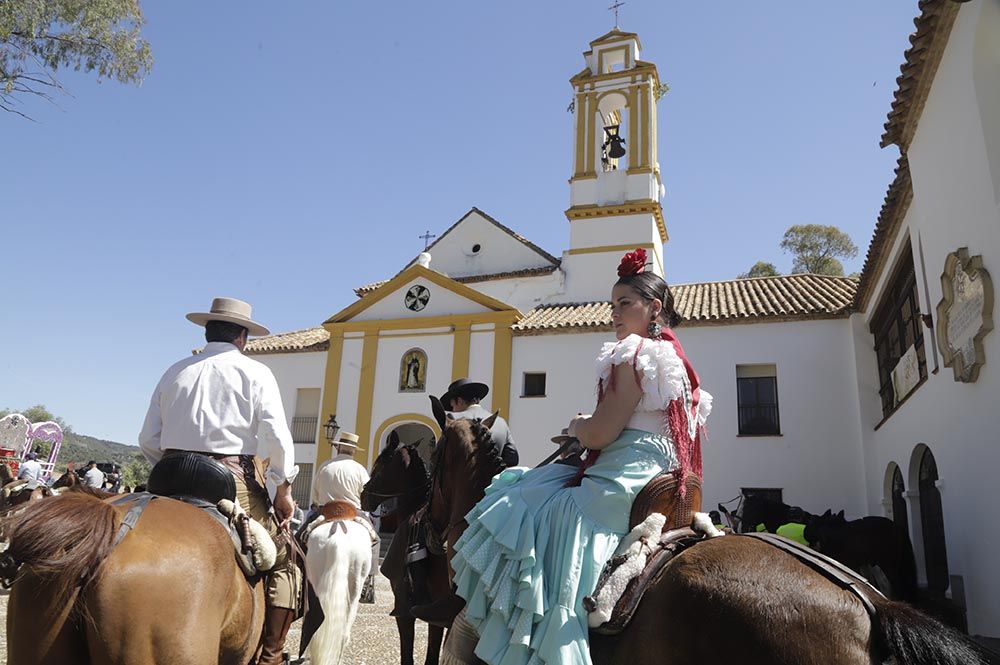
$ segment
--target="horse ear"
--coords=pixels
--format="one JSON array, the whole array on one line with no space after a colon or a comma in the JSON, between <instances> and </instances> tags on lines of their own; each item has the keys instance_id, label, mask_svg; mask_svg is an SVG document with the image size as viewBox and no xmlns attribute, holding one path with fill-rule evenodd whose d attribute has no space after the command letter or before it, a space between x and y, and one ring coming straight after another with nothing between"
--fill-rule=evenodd
<instances>
[{"instance_id":1,"label":"horse ear","mask_svg":"<svg viewBox=\"0 0 1000 665\"><path fill-rule=\"evenodd\" d=\"M446 428L447 415L443 406L440 401L436 396L430 394L429 398L432 405L432 411L435 419L442 431Z\"/></svg>"},{"instance_id":2,"label":"horse ear","mask_svg":"<svg viewBox=\"0 0 1000 665\"><path fill-rule=\"evenodd\" d=\"M845 519L845 514L844 510L840 510L837 514L836 517L840 520L844 521Z\"/></svg>"},{"instance_id":3,"label":"horse ear","mask_svg":"<svg viewBox=\"0 0 1000 665\"><path fill-rule=\"evenodd\" d=\"M822 518L828 518L832 517L832 509L828 509L823 513Z\"/></svg>"},{"instance_id":4,"label":"horse ear","mask_svg":"<svg viewBox=\"0 0 1000 665\"><path fill-rule=\"evenodd\" d=\"M387 445L387 449L392 450L399 446L400 440L397 431L392 431L389 436Z\"/></svg>"},{"instance_id":5,"label":"horse ear","mask_svg":"<svg viewBox=\"0 0 1000 665\"><path fill-rule=\"evenodd\" d=\"M482 425L488 429L492 429L493 425L494 425L499 414L499 409L490 416L482 421Z\"/></svg>"}]
</instances>

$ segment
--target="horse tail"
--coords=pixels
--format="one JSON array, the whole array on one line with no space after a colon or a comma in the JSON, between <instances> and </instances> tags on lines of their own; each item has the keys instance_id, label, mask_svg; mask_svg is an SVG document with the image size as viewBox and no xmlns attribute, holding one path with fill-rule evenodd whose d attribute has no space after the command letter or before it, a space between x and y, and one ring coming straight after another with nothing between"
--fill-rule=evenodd
<instances>
[{"instance_id":1,"label":"horse tail","mask_svg":"<svg viewBox=\"0 0 1000 665\"><path fill-rule=\"evenodd\" d=\"M893 657L893 662L903 665L986 665L978 647L963 635L904 603L879 598L875 602L876 612L872 622L878 625L882 645Z\"/></svg>"},{"instance_id":2,"label":"horse tail","mask_svg":"<svg viewBox=\"0 0 1000 665\"><path fill-rule=\"evenodd\" d=\"M371 544L367 529L350 521L332 521L317 527L309 537L306 559L306 568L324 614L323 622L311 638L309 645L311 664L316 665L337 665L345 658L350 632L356 616L364 581L370 571L371 561Z\"/></svg>"},{"instance_id":3,"label":"horse tail","mask_svg":"<svg viewBox=\"0 0 1000 665\"><path fill-rule=\"evenodd\" d=\"M4 555L4 563L0 576L11 582L18 566L28 566L40 579L68 582L59 586L67 596L79 585L85 587L97 578L101 564L113 549L121 518L113 506L94 496L81 493L67 493L38 501L32 502L21 511L5 518L3 526L10 543Z\"/></svg>"}]
</instances>

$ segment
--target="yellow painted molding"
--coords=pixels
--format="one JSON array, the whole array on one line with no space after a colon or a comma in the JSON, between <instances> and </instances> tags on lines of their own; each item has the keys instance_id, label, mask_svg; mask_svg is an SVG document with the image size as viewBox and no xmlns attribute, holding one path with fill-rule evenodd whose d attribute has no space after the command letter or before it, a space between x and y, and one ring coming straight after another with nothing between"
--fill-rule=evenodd
<instances>
[{"instance_id":1,"label":"yellow painted molding","mask_svg":"<svg viewBox=\"0 0 1000 665\"><path fill-rule=\"evenodd\" d=\"M452 375L452 381L468 376L470 359L471 337L471 323L455 327L453 346Z\"/></svg>"},{"instance_id":2,"label":"yellow painted molding","mask_svg":"<svg viewBox=\"0 0 1000 665\"><path fill-rule=\"evenodd\" d=\"M588 111L587 96L581 91L576 96L576 149L574 170L576 174L581 175L585 173L585 148L586 126L590 119L590 115Z\"/></svg>"},{"instance_id":3,"label":"yellow painted molding","mask_svg":"<svg viewBox=\"0 0 1000 665\"><path fill-rule=\"evenodd\" d=\"M643 117L641 125L640 155L639 166L644 168L648 168L652 172L650 159L652 158L650 151L650 134L653 129L653 124L650 118L655 117L656 113L655 103L650 103L650 86L644 85L637 90L640 97L639 105L643 110Z\"/></svg>"},{"instance_id":4,"label":"yellow painted molding","mask_svg":"<svg viewBox=\"0 0 1000 665\"><path fill-rule=\"evenodd\" d=\"M453 329L458 326L475 324L479 323L486 324L491 323L497 326L512 325L524 316L516 308L504 311L494 312L487 312L459 315L445 315L433 317L418 318L388 319L365 321L350 321L342 323L324 323L323 327L333 334L347 334L361 332L367 335L384 330L425 330L429 328L440 328L446 326ZM407 335L400 335L395 337L403 338Z\"/></svg>"},{"instance_id":5,"label":"yellow painted molding","mask_svg":"<svg viewBox=\"0 0 1000 665\"><path fill-rule=\"evenodd\" d=\"M604 64L605 54L609 55L615 53L622 52L624 56L623 61L623 69L614 73L631 72L632 68L631 64L630 49L626 43L621 46L604 49L598 53L598 72L601 74L607 73L604 70Z\"/></svg>"},{"instance_id":6,"label":"yellow painted molding","mask_svg":"<svg viewBox=\"0 0 1000 665\"><path fill-rule=\"evenodd\" d=\"M425 425L431 429L436 439L440 437L441 433L440 429L436 421L425 415L417 413L403 413L391 417L382 422L378 427L372 440L372 447L373 453L368 464L369 469L373 464L374 460L381 451L380 447L380 443L385 432L388 428L401 423L416 422Z\"/></svg>"},{"instance_id":7,"label":"yellow painted molding","mask_svg":"<svg viewBox=\"0 0 1000 665\"><path fill-rule=\"evenodd\" d=\"M575 175L566 182L571 183L576 181L591 180L597 180L597 174L579 174Z\"/></svg>"},{"instance_id":8,"label":"yellow painted molding","mask_svg":"<svg viewBox=\"0 0 1000 665\"><path fill-rule=\"evenodd\" d=\"M332 333L330 337L325 370L323 396L320 417L320 426L317 433L317 444L316 466L330 459L332 455L331 446L326 442L324 430L322 426L332 414L336 414L344 341L343 335Z\"/></svg>"},{"instance_id":9,"label":"yellow painted molding","mask_svg":"<svg viewBox=\"0 0 1000 665\"><path fill-rule=\"evenodd\" d=\"M641 154L637 149L639 142L638 138L639 134L641 110L638 103L638 91L637 87L633 86L628 89L629 125L629 145L630 145L628 158L630 167L634 163L639 163L641 159Z\"/></svg>"},{"instance_id":10,"label":"yellow painted molding","mask_svg":"<svg viewBox=\"0 0 1000 665\"><path fill-rule=\"evenodd\" d=\"M596 145L595 125L596 125L594 116L596 111L596 105L597 93L591 92L587 95L588 99L587 107L588 107L587 129L585 153L586 157L586 173L596 173L595 169Z\"/></svg>"},{"instance_id":11,"label":"yellow painted molding","mask_svg":"<svg viewBox=\"0 0 1000 665\"><path fill-rule=\"evenodd\" d=\"M567 254L573 255L612 252L625 252L640 248L655 250L654 243L638 243L636 244L613 245L576 248L567 250Z\"/></svg>"},{"instance_id":12,"label":"yellow painted molding","mask_svg":"<svg viewBox=\"0 0 1000 665\"><path fill-rule=\"evenodd\" d=\"M363 345L356 420L356 432L359 438L359 446L354 453L354 459L363 464L367 461L369 451L371 447L371 423L379 340L376 329L364 336Z\"/></svg>"},{"instance_id":13,"label":"yellow painted molding","mask_svg":"<svg viewBox=\"0 0 1000 665\"><path fill-rule=\"evenodd\" d=\"M492 400L491 404L494 411L499 410L501 417L510 420L510 389L512 366L512 331L509 327L499 328L495 331L494 342Z\"/></svg>"},{"instance_id":14,"label":"yellow painted molding","mask_svg":"<svg viewBox=\"0 0 1000 665\"><path fill-rule=\"evenodd\" d=\"M636 175L650 174L654 174L653 168L645 166L640 167L630 168L625 172L629 175L638 174Z\"/></svg>"},{"instance_id":15,"label":"yellow painted molding","mask_svg":"<svg viewBox=\"0 0 1000 665\"><path fill-rule=\"evenodd\" d=\"M642 214L649 214L653 215L659 231L662 243L666 243L669 239L663 217L662 207L658 201L648 199L628 202L623 204L602 206L593 205L572 207L565 211L566 218L572 222L581 219L594 219L598 218Z\"/></svg>"},{"instance_id":16,"label":"yellow painted molding","mask_svg":"<svg viewBox=\"0 0 1000 665\"><path fill-rule=\"evenodd\" d=\"M406 284L418 278L423 278L446 290L494 311L508 311L513 309L510 305L481 293L442 274L419 265L414 264L381 286L331 317L324 324L346 322L393 293Z\"/></svg>"},{"instance_id":17,"label":"yellow painted molding","mask_svg":"<svg viewBox=\"0 0 1000 665\"><path fill-rule=\"evenodd\" d=\"M618 79L622 79L623 84L629 83L630 77L637 74L640 80L652 79L655 83L659 84L659 77L655 65L650 63L637 60L633 69L602 74L592 74L588 68L571 78L570 81L574 86L579 86Z\"/></svg>"}]
</instances>

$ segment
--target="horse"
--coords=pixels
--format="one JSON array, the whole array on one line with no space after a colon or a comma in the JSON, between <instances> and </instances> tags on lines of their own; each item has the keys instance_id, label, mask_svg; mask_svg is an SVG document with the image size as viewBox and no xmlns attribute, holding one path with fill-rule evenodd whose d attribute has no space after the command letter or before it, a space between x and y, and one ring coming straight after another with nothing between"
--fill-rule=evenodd
<instances>
[{"instance_id":1,"label":"horse","mask_svg":"<svg viewBox=\"0 0 1000 665\"><path fill-rule=\"evenodd\" d=\"M324 618L309 641L310 661L313 665L338 665L345 656L350 637L350 631L356 618L363 586L373 564L372 559L373 532L368 527L357 521L357 510L347 502L333 502L321 509L325 519L311 530L307 541L306 570L323 613Z\"/></svg>"},{"instance_id":2,"label":"horse","mask_svg":"<svg viewBox=\"0 0 1000 665\"><path fill-rule=\"evenodd\" d=\"M739 532L753 532L759 524L764 524L768 532L775 533L780 526L792 522L806 524L814 515L797 506L792 506L758 494L750 494L743 499L741 508L738 512Z\"/></svg>"},{"instance_id":3,"label":"horse","mask_svg":"<svg viewBox=\"0 0 1000 665\"><path fill-rule=\"evenodd\" d=\"M11 511L24 504L50 496L54 493L42 483L33 488L28 488L28 481L18 481L9 465L0 463L0 505L0 514ZM0 527L0 540L4 531Z\"/></svg>"},{"instance_id":4,"label":"horse","mask_svg":"<svg viewBox=\"0 0 1000 665\"><path fill-rule=\"evenodd\" d=\"M701 663L739 663L746 665L869 665L892 658L901 665L968 665L983 662L976 647L961 635L903 603L892 601L874 592L864 592L874 611L871 616L859 598L786 552L751 536L728 535L704 540L674 557L651 583L624 630L615 636L590 633L590 655L596 665L689 665ZM484 490L493 461L482 449L489 447L490 437L486 422L449 420L436 405L434 410L443 431L436 448L430 509L450 543L457 539L464 507Z\"/></svg>"},{"instance_id":5,"label":"horse","mask_svg":"<svg viewBox=\"0 0 1000 665\"><path fill-rule=\"evenodd\" d=\"M131 529L121 527L126 508L87 491L73 491L33 503L4 521L11 544L0 561L0 579L11 587L7 615L8 665L151 665L168 662L189 665L246 665L256 649L263 625L264 597L260 579L248 580L238 566L230 536L199 508L173 499L159 498L150 502Z\"/></svg>"},{"instance_id":6,"label":"horse","mask_svg":"<svg viewBox=\"0 0 1000 665\"><path fill-rule=\"evenodd\" d=\"M73 468L69 468L51 484L52 489L71 488L82 485L82 480L77 472Z\"/></svg>"},{"instance_id":7,"label":"horse","mask_svg":"<svg viewBox=\"0 0 1000 665\"><path fill-rule=\"evenodd\" d=\"M394 606L392 614L395 618L400 641L401 665L413 665L415 619L411 613L412 606L422 601L438 599L451 595L446 557L429 551L426 561L427 582L430 592L430 599L414 598L411 592L406 563L409 529L416 526L417 514L427 507L430 489L430 476L416 445L401 445L395 431L390 436L387 446L376 459L371 472L371 477L361 496L362 509L371 512L390 499L396 499L399 523L382 564L381 572L389 579L394 597ZM442 627L429 624L425 665L437 665L444 632Z\"/></svg>"},{"instance_id":8,"label":"horse","mask_svg":"<svg viewBox=\"0 0 1000 665\"><path fill-rule=\"evenodd\" d=\"M806 525L805 536L813 548L833 558L860 573L875 566L879 568L887 579L889 589L882 590L898 600L915 601L917 594L916 567L912 545L907 534L896 527L892 520L884 517L868 516L857 520L847 521L842 510L835 515L828 509L822 516L814 516Z\"/></svg>"}]
</instances>

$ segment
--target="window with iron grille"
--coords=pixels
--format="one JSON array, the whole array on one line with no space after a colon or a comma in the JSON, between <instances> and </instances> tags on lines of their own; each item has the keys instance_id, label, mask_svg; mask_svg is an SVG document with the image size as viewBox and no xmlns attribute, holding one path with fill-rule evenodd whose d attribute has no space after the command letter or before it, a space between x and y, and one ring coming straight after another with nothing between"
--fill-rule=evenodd
<instances>
[{"instance_id":1,"label":"window with iron grille","mask_svg":"<svg viewBox=\"0 0 1000 665\"><path fill-rule=\"evenodd\" d=\"M525 372L524 375L522 397L544 397L546 393L546 373L542 372Z\"/></svg>"},{"instance_id":2,"label":"window with iron grille","mask_svg":"<svg viewBox=\"0 0 1000 665\"><path fill-rule=\"evenodd\" d=\"M902 253L902 257L876 309L869 328L874 336L880 386L879 392L882 405L883 417L888 417L896 408L904 395L898 395L893 382L893 373L902 358L912 347L916 355L920 382L926 379L927 373L924 342L912 252L908 241Z\"/></svg>"},{"instance_id":3,"label":"window with iron grille","mask_svg":"<svg viewBox=\"0 0 1000 665\"><path fill-rule=\"evenodd\" d=\"M313 463L298 463L299 472L292 486L292 495L297 505L301 506L304 510L309 507L311 499L311 487L313 471Z\"/></svg>"},{"instance_id":4,"label":"window with iron grille","mask_svg":"<svg viewBox=\"0 0 1000 665\"><path fill-rule=\"evenodd\" d=\"M778 401L778 396L775 365L737 365L738 434L742 436L773 436L781 434Z\"/></svg>"}]
</instances>

